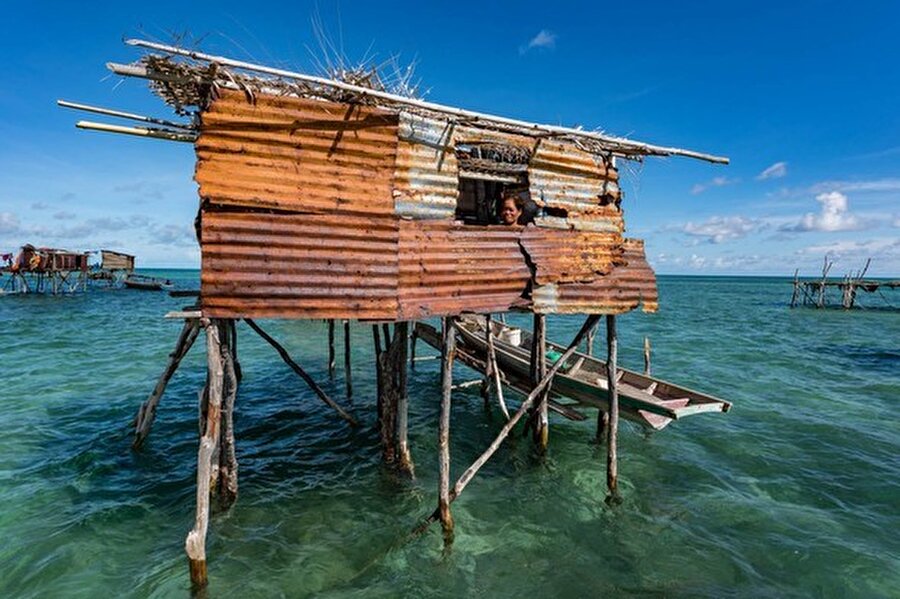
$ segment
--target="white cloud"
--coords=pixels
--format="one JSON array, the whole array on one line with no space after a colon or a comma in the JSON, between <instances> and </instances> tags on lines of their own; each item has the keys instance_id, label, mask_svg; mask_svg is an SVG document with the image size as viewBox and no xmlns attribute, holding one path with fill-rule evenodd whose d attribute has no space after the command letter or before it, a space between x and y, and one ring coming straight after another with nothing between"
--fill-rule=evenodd
<instances>
[{"instance_id":1,"label":"white cloud","mask_svg":"<svg viewBox=\"0 0 900 599\"><path fill-rule=\"evenodd\" d=\"M738 239L743 237L762 228L764 224L761 220L737 216L724 217L714 216L701 223L688 222L680 230L686 234L706 241L713 244L719 244L729 240Z\"/></svg>"},{"instance_id":2,"label":"white cloud","mask_svg":"<svg viewBox=\"0 0 900 599\"><path fill-rule=\"evenodd\" d=\"M718 176L707 182L695 184L691 189L691 193L695 195L699 194L713 187L720 187L731 184L737 183L740 179L730 179L723 176Z\"/></svg>"},{"instance_id":3,"label":"white cloud","mask_svg":"<svg viewBox=\"0 0 900 599\"><path fill-rule=\"evenodd\" d=\"M810 246L797 251L802 255L811 255L818 256L827 255L837 258L900 258L900 239L894 238L876 238L864 241L850 240L844 240Z\"/></svg>"},{"instance_id":4,"label":"white cloud","mask_svg":"<svg viewBox=\"0 0 900 599\"><path fill-rule=\"evenodd\" d=\"M887 192L900 191L900 178L885 178L881 179L856 181L824 181L813 186L809 189L813 193L822 193L834 191L843 192Z\"/></svg>"},{"instance_id":5,"label":"white cloud","mask_svg":"<svg viewBox=\"0 0 900 599\"><path fill-rule=\"evenodd\" d=\"M0 234L11 235L20 231L20 223L18 217L14 214L10 212L0 212Z\"/></svg>"},{"instance_id":6,"label":"white cloud","mask_svg":"<svg viewBox=\"0 0 900 599\"><path fill-rule=\"evenodd\" d=\"M900 228L900 217L898 217L894 220L893 225L893 227L898 228Z\"/></svg>"},{"instance_id":7,"label":"white cloud","mask_svg":"<svg viewBox=\"0 0 900 599\"><path fill-rule=\"evenodd\" d=\"M819 214L809 213L805 214L798 223L783 226L780 230L804 232L809 231L831 232L860 230L869 227L871 223L850 213L848 197L843 193L835 191L821 193L815 198L822 205Z\"/></svg>"},{"instance_id":8,"label":"white cloud","mask_svg":"<svg viewBox=\"0 0 900 599\"><path fill-rule=\"evenodd\" d=\"M520 54L524 54L533 49L553 49L555 46L557 35L549 30L542 29L526 45L519 48Z\"/></svg>"},{"instance_id":9,"label":"white cloud","mask_svg":"<svg viewBox=\"0 0 900 599\"><path fill-rule=\"evenodd\" d=\"M761 172L756 178L758 180L763 180L781 178L787 175L787 162L781 161L773 164Z\"/></svg>"}]
</instances>

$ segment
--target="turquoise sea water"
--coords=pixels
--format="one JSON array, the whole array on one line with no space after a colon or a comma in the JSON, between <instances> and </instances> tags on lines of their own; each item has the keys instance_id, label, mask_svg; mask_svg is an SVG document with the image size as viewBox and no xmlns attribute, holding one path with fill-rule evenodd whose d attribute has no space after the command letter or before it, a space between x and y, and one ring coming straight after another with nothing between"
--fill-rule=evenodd
<instances>
[{"instance_id":1,"label":"turquoise sea water","mask_svg":"<svg viewBox=\"0 0 900 599\"><path fill-rule=\"evenodd\" d=\"M411 378L411 444L418 478L410 484L380 467L374 410L371 330L353 327L354 411L366 424L355 431L333 416L263 342L241 324L239 347L244 376L235 411L241 494L232 510L212 516L208 546L211 597L358 597L433 596L898 597L900 587L900 312L788 310L790 286L786 279L660 277L661 313L636 313L620 318L620 362L640 369L642 338L652 338L654 374L734 401L732 413L694 416L652 435L623 422L619 450L623 504L604 504L604 452L592 442L596 418L579 424L551 417L550 453L545 460L534 457L528 440L517 435L499 451L453 506L458 532L452 551L444 556L439 526L417 541L402 542L408 531L437 505L438 362L421 362ZM170 384L149 442L140 453L131 452L128 424L156 381L181 325L161 317L186 302L160 293L100 290L72 297L0 297L0 597L190 596L183 540L193 523L197 434L197 392L205 378L203 343L196 346ZM501 425L500 413L485 414L476 388L455 392L451 426L453 471L456 476L484 449ZM327 379L323 322L270 322L265 325L335 398L344 398L341 368L334 382ZM579 328L579 318L550 317L550 338L565 341ZM183 289L197 286L197 272L167 272ZM457 377L472 378L460 366Z\"/></svg>"}]
</instances>

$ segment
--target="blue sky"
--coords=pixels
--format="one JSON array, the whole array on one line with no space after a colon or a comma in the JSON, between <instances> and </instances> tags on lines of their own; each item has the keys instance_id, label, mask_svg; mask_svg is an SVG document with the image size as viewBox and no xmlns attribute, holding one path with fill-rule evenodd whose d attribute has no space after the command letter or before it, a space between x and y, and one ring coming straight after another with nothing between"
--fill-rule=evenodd
<instances>
[{"instance_id":1,"label":"blue sky","mask_svg":"<svg viewBox=\"0 0 900 599\"><path fill-rule=\"evenodd\" d=\"M730 167L676 158L621 164L628 235L646 238L648 257L659 273L734 274L792 274L795 267L814 274L826 252L837 258L836 274L857 269L872 256L871 275L900 276L900 34L900 3L774 2L509 3L335 2L312 3L125 3L17 4L5 8L0 33L4 73L0 96L0 245L5 252L25 242L81 249L109 247L137 253L141 266L198 266L199 258L191 227L197 204L192 146L75 130L72 124L84 115L55 107L57 97L169 118L171 113L137 80L122 81L104 70L106 61L130 62L140 55L120 42L127 36L170 42L175 34L189 32L207 52L313 72L316 43L310 18L317 14L351 61L372 53L414 61L429 100L535 121L598 128L612 134L730 156Z\"/></svg>"}]
</instances>

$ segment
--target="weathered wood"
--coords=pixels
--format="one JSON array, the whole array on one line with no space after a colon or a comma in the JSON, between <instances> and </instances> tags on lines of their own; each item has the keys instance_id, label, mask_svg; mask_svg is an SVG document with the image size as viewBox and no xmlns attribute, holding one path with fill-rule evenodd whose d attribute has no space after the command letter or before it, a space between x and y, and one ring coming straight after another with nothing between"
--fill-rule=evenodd
<instances>
[{"instance_id":1,"label":"weathered wood","mask_svg":"<svg viewBox=\"0 0 900 599\"><path fill-rule=\"evenodd\" d=\"M790 307L793 308L795 307L798 294L799 290L799 277L798 279L799 272L799 268L795 270L793 281L793 291L790 304Z\"/></svg>"},{"instance_id":2,"label":"weathered wood","mask_svg":"<svg viewBox=\"0 0 900 599\"><path fill-rule=\"evenodd\" d=\"M535 375L533 379L535 383L543 379L547 372L546 351L546 314L534 314L533 354L535 358ZM539 397L537 408L537 417L535 421L534 439L540 452L545 452L548 446L549 430L548 403L552 382L547 384Z\"/></svg>"},{"instance_id":3,"label":"weathered wood","mask_svg":"<svg viewBox=\"0 0 900 599\"><path fill-rule=\"evenodd\" d=\"M185 548L189 561L192 587L201 588L208 584L205 546L209 517L211 467L211 458L219 442L220 426L220 412L223 394L224 370L220 344L220 330L216 320L205 322L207 345L207 364L209 377L207 414L205 431L200 441L198 452L196 511L194 526L187 536L185 543Z\"/></svg>"},{"instance_id":4,"label":"weathered wood","mask_svg":"<svg viewBox=\"0 0 900 599\"><path fill-rule=\"evenodd\" d=\"M439 495L438 510L443 532L445 546L451 545L454 537L454 524L450 508L451 501L449 484L450 480L450 452L449 443L453 369L456 347L456 341L455 318L451 317L445 320L442 348L442 391L441 408L439 424Z\"/></svg>"},{"instance_id":5,"label":"weathered wood","mask_svg":"<svg viewBox=\"0 0 900 599\"><path fill-rule=\"evenodd\" d=\"M651 375L651 346L650 342L649 337L645 337L644 340L643 350L644 362L644 373L647 377Z\"/></svg>"},{"instance_id":6,"label":"weathered wood","mask_svg":"<svg viewBox=\"0 0 900 599\"><path fill-rule=\"evenodd\" d=\"M492 382L499 406L505 418L509 421L510 415L505 401L501 378L501 372L497 361L492 328L492 317L489 313L486 317L486 333L487 351L485 371L486 371L485 383L482 392L487 394L488 390L487 385ZM490 373L491 382L488 379L487 373Z\"/></svg>"},{"instance_id":7,"label":"weathered wood","mask_svg":"<svg viewBox=\"0 0 900 599\"><path fill-rule=\"evenodd\" d=\"M607 384L609 411L609 417L607 439L607 484L610 495L614 497L617 495L617 440L619 413L617 363L617 344L616 321L615 315L606 315L607 333Z\"/></svg>"},{"instance_id":8,"label":"weathered wood","mask_svg":"<svg viewBox=\"0 0 900 599\"><path fill-rule=\"evenodd\" d=\"M334 343L335 339L335 324L333 319L329 319L327 322L328 336L328 371L329 377L333 380L335 372L335 347Z\"/></svg>"},{"instance_id":9,"label":"weathered wood","mask_svg":"<svg viewBox=\"0 0 900 599\"><path fill-rule=\"evenodd\" d=\"M458 498L471 480L480 469L492 456L540 395L545 387L549 384L563 365L576 351L588 332L599 321L600 315L590 315L571 343L522 403L510 420L506 422L490 445L467 469L457 480L448 498L450 503ZM439 501L439 508L414 529L413 534L420 534L426 530L431 523L441 519L443 513ZM446 510L449 515L449 502ZM448 472L449 470L449 453L448 455Z\"/></svg>"},{"instance_id":10,"label":"weathered wood","mask_svg":"<svg viewBox=\"0 0 900 599\"><path fill-rule=\"evenodd\" d=\"M410 370L415 370L415 362L417 361L416 354L416 347L418 338L418 334L416 330L416 324L413 320L410 335L409 358L409 366Z\"/></svg>"},{"instance_id":11,"label":"weathered wood","mask_svg":"<svg viewBox=\"0 0 900 599\"><path fill-rule=\"evenodd\" d=\"M351 357L350 320L344 320L344 365L345 377L346 397L348 401L352 401L352 380Z\"/></svg>"},{"instance_id":12,"label":"weathered wood","mask_svg":"<svg viewBox=\"0 0 900 599\"><path fill-rule=\"evenodd\" d=\"M251 319L245 318L245 322L277 351L285 363L300 376L322 401L333 409L346 421L354 426L358 426L358 422L339 405L330 398L308 374L308 373L293 360L283 346L282 346L270 336Z\"/></svg>"},{"instance_id":13,"label":"weathered wood","mask_svg":"<svg viewBox=\"0 0 900 599\"><path fill-rule=\"evenodd\" d=\"M167 366L147 400L140 407L135 422L135 429L132 449L139 449L146 439L154 422L157 408L169 381L176 371L181 361L191 348L199 333L199 324L197 320L192 319L185 322L174 349L169 355Z\"/></svg>"},{"instance_id":14,"label":"weathered wood","mask_svg":"<svg viewBox=\"0 0 900 599\"><path fill-rule=\"evenodd\" d=\"M226 325L230 339L228 345L223 344L224 388L222 409L221 439L219 466L218 492L220 504L225 508L229 507L236 501L238 493L238 465L236 454L234 427L234 409L239 381L234 341L236 339L235 324L234 320L227 320Z\"/></svg>"},{"instance_id":15,"label":"weathered wood","mask_svg":"<svg viewBox=\"0 0 900 599\"><path fill-rule=\"evenodd\" d=\"M408 408L409 404L408 389L408 371L409 325L408 321L395 324L395 340L400 342L396 365L398 369L398 387L396 425L397 432L398 469L412 477L414 476L414 467L409 447L408 436Z\"/></svg>"}]
</instances>

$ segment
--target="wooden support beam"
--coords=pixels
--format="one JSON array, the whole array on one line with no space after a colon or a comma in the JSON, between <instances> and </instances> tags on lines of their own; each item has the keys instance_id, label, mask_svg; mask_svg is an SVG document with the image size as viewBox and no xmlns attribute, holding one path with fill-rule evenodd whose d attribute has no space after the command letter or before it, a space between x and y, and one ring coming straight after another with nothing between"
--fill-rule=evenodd
<instances>
[{"instance_id":1,"label":"wooden support beam","mask_svg":"<svg viewBox=\"0 0 900 599\"><path fill-rule=\"evenodd\" d=\"M185 322L174 349L169 355L168 363L147 400L140 407L135 422L134 438L132 444L132 449L139 449L143 444L148 436L154 422L157 408L169 381L176 371L181 361L191 348L199 333L199 322L195 319L185 320Z\"/></svg>"},{"instance_id":2,"label":"wooden support beam","mask_svg":"<svg viewBox=\"0 0 900 599\"><path fill-rule=\"evenodd\" d=\"M533 354L535 358L535 375L533 380L535 384L544 378L547 371L546 350L546 315L535 313L534 317ZM548 406L549 394L552 382L547 384L539 397L537 408L537 418L535 419L534 440L540 452L546 452L549 438L549 427Z\"/></svg>"},{"instance_id":3,"label":"wooden support beam","mask_svg":"<svg viewBox=\"0 0 900 599\"><path fill-rule=\"evenodd\" d=\"M220 412L223 394L224 374L219 326L216 320L204 322L207 342L208 390L208 400L205 430L199 444L198 455L196 504L195 524L185 540L185 548L189 562L191 584L194 589L204 588L208 583L205 545L209 518L211 469L213 453L219 445L220 423Z\"/></svg>"},{"instance_id":4,"label":"wooden support beam","mask_svg":"<svg viewBox=\"0 0 900 599\"><path fill-rule=\"evenodd\" d=\"M607 386L609 410L609 416L607 438L607 486L611 497L615 498L617 494L617 440L619 415L618 392L617 359L617 346L616 315L606 315L607 335Z\"/></svg>"},{"instance_id":5,"label":"wooden support beam","mask_svg":"<svg viewBox=\"0 0 900 599\"><path fill-rule=\"evenodd\" d=\"M647 377L651 375L651 346L650 342L649 337L645 337L644 340L643 350L644 362L644 373Z\"/></svg>"},{"instance_id":6,"label":"wooden support beam","mask_svg":"<svg viewBox=\"0 0 900 599\"><path fill-rule=\"evenodd\" d=\"M795 270L793 281L793 291L790 304L790 307L794 309L798 295L799 289L799 277L798 279L799 272L799 268Z\"/></svg>"},{"instance_id":7,"label":"wooden support beam","mask_svg":"<svg viewBox=\"0 0 900 599\"><path fill-rule=\"evenodd\" d=\"M335 346L334 342L335 336L335 324L333 319L328 319L327 323L328 337L328 370L329 378L333 381L335 372Z\"/></svg>"},{"instance_id":8,"label":"wooden support beam","mask_svg":"<svg viewBox=\"0 0 900 599\"><path fill-rule=\"evenodd\" d=\"M454 534L454 524L450 508L451 499L450 494L450 450L449 446L453 367L456 349L455 317L448 317L443 328L442 357L442 394L439 427L439 489L438 512L442 527L445 547L452 545Z\"/></svg>"},{"instance_id":9,"label":"wooden support beam","mask_svg":"<svg viewBox=\"0 0 900 599\"><path fill-rule=\"evenodd\" d=\"M395 325L395 342L400 343L396 363L398 370L398 389L396 422L397 432L398 468L409 476L414 478L414 467L409 447L408 436L408 409L409 405L408 388L408 368L410 363L408 359L409 337L409 322L400 322Z\"/></svg>"},{"instance_id":10,"label":"wooden support beam","mask_svg":"<svg viewBox=\"0 0 900 599\"><path fill-rule=\"evenodd\" d=\"M486 336L487 352L485 366L485 377L482 392L487 405L490 384L493 384L494 389L500 409L506 419L509 420L510 416L504 397L500 369L497 361L492 328L492 315L488 314L486 317Z\"/></svg>"},{"instance_id":11,"label":"wooden support beam","mask_svg":"<svg viewBox=\"0 0 900 599\"><path fill-rule=\"evenodd\" d=\"M234 320L225 320L222 327L227 334L222 337L229 341L222 344L223 364L224 377L223 382L223 399L221 413L221 425L218 488L218 494L220 503L223 508L228 508L236 501L238 493L238 465L236 455L234 428L234 408L239 382L235 350L236 328Z\"/></svg>"},{"instance_id":12,"label":"wooden support beam","mask_svg":"<svg viewBox=\"0 0 900 599\"><path fill-rule=\"evenodd\" d=\"M300 376L322 401L336 411L342 419L354 426L358 426L358 422L340 406L335 402L319 387L308 373L293 360L283 346L282 346L270 336L251 319L245 318L245 322L277 351L285 363Z\"/></svg>"},{"instance_id":13,"label":"wooden support beam","mask_svg":"<svg viewBox=\"0 0 900 599\"><path fill-rule=\"evenodd\" d=\"M415 369L415 362L417 361L416 354L416 347L418 338L418 334L416 330L416 322L412 321L410 337L409 362L410 371Z\"/></svg>"},{"instance_id":14,"label":"wooden support beam","mask_svg":"<svg viewBox=\"0 0 900 599\"><path fill-rule=\"evenodd\" d=\"M350 320L344 320L344 365L345 377L346 397L348 402L352 402L352 380L351 357Z\"/></svg>"}]
</instances>

